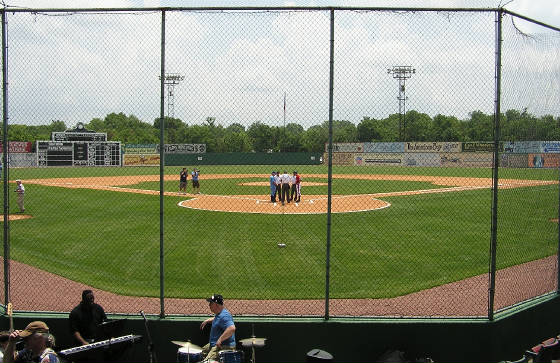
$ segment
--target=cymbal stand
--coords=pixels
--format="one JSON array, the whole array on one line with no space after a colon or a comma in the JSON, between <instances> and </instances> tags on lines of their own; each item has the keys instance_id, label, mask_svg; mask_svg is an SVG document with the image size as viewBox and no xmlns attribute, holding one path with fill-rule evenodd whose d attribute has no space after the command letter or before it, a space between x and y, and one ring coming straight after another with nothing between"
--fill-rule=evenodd
<instances>
[{"instance_id":1,"label":"cymbal stand","mask_svg":"<svg viewBox=\"0 0 560 363\"><path fill-rule=\"evenodd\" d=\"M252 324L252 336L253 340L251 345L252 349L252 353L251 362L254 363L256 362L255 353L255 349L254 340L255 336L254 331L254 324Z\"/></svg>"}]
</instances>

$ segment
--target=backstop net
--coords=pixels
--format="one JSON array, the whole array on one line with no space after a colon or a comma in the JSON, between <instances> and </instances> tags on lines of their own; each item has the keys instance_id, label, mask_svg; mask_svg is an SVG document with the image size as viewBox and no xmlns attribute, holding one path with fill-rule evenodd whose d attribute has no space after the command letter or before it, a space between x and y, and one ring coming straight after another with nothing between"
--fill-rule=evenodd
<instances>
[{"instance_id":1,"label":"backstop net","mask_svg":"<svg viewBox=\"0 0 560 363\"><path fill-rule=\"evenodd\" d=\"M139 310L162 315L207 314L206 297L220 292L233 315L261 316L484 317L557 292L560 140L559 31L502 9L350 9L346 8L224 9L186 9L50 10L5 9L3 162L4 242L0 298L16 310L68 312L79 303L82 289L92 289L107 312L133 315Z\"/></svg>"}]
</instances>

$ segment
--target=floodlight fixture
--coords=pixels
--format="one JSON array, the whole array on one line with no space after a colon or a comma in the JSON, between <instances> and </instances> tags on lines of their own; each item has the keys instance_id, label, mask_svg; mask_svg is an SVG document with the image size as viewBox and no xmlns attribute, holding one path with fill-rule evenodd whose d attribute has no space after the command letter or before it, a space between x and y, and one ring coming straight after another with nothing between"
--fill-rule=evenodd
<instances>
[{"instance_id":1,"label":"floodlight fixture","mask_svg":"<svg viewBox=\"0 0 560 363\"><path fill-rule=\"evenodd\" d=\"M174 117L174 104L175 96L174 87L184 80L184 76L178 73L166 73L164 77L164 83L167 87L167 117L170 118ZM160 82L162 77L159 75Z\"/></svg>"},{"instance_id":2,"label":"floodlight fixture","mask_svg":"<svg viewBox=\"0 0 560 363\"><path fill-rule=\"evenodd\" d=\"M399 141L406 141L406 101L408 98L406 95L406 80L412 77L412 75L416 73L416 69L411 66L393 66L392 68L388 68L387 71L388 74L392 74L393 78L398 80L398 86L399 94L397 98L399 103Z\"/></svg>"}]
</instances>

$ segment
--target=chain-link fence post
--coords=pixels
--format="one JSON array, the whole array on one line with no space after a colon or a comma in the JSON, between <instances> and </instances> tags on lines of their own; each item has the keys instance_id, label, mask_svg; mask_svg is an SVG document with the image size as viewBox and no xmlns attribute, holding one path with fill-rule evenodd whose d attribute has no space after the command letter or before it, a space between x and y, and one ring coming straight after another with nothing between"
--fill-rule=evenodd
<instances>
[{"instance_id":1,"label":"chain-link fence post","mask_svg":"<svg viewBox=\"0 0 560 363\"><path fill-rule=\"evenodd\" d=\"M4 181L3 185L4 211L3 209L4 220L3 231L4 257L3 261L4 275L4 296L6 306L10 301L10 261L9 230L9 217L8 170L9 172L8 163L8 131L7 122L8 118L7 111L7 40L7 22L5 8L2 11L2 76L3 82L2 86L3 108L3 152L2 156L3 176Z\"/></svg>"},{"instance_id":2,"label":"chain-link fence post","mask_svg":"<svg viewBox=\"0 0 560 363\"><path fill-rule=\"evenodd\" d=\"M160 151L159 155L160 159L159 193L160 223L160 276L160 317L165 318L164 301L164 221L164 140L165 118L165 70L165 14L165 10L162 10L161 15L161 61L160 84L160 135L159 145Z\"/></svg>"},{"instance_id":3,"label":"chain-link fence post","mask_svg":"<svg viewBox=\"0 0 560 363\"><path fill-rule=\"evenodd\" d=\"M330 9L330 63L329 86L329 143L328 150L329 154L328 161L328 172L327 213L326 260L326 279L325 302L325 319L329 320L329 301L330 269L331 227L332 195L332 162L333 120L333 98L334 76L334 9Z\"/></svg>"},{"instance_id":4,"label":"chain-link fence post","mask_svg":"<svg viewBox=\"0 0 560 363\"><path fill-rule=\"evenodd\" d=\"M498 165L499 161L500 119L500 104L501 82L501 63L502 21L502 10L495 11L496 21L496 33L495 37L496 47L495 100L494 123L494 144L493 177L492 196L493 194L492 207L491 235L490 262L490 277L488 318L491 322L493 320L496 270L497 224L498 192Z\"/></svg>"}]
</instances>

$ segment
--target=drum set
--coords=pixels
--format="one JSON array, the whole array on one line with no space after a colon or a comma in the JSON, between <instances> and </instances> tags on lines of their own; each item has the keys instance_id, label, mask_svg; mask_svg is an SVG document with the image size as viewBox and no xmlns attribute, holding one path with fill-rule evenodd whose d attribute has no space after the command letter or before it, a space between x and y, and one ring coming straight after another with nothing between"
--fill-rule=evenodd
<instances>
[{"instance_id":1,"label":"drum set","mask_svg":"<svg viewBox=\"0 0 560 363\"><path fill-rule=\"evenodd\" d=\"M179 346L177 354L177 363L190 363L203 362L202 348L188 341L179 341L173 340L172 343ZM211 360L203 361L206 363L245 363L244 359L245 355L243 350L223 350L218 352L218 361ZM251 349L251 363L256 363L255 352L255 348L264 347L266 338L258 338L252 335L252 337L240 340L239 343L244 348Z\"/></svg>"}]
</instances>

